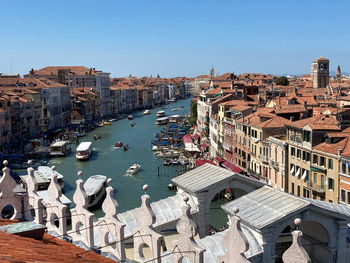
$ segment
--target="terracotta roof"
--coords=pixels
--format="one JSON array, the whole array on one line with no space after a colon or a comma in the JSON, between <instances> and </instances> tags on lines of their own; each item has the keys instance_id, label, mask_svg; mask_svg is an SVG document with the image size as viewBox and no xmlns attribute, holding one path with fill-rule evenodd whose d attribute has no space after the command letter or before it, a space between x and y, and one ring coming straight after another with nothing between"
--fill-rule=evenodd
<instances>
[{"instance_id":1,"label":"terracotta roof","mask_svg":"<svg viewBox=\"0 0 350 263\"><path fill-rule=\"evenodd\" d=\"M338 142L332 144L324 142L319 144L314 147L313 146L314 150L318 150L319 151L333 154L337 154L338 152L338 150L340 150L345 153L349 152L350 148L350 144L349 133L345 138Z\"/></svg>"},{"instance_id":2,"label":"terracotta roof","mask_svg":"<svg viewBox=\"0 0 350 263\"><path fill-rule=\"evenodd\" d=\"M46 262L50 263L59 262L80 263L78 262L94 263L98 262L115 263L115 261L99 255L92 251L87 252L87 251L66 241L61 240L46 233L41 241L16 235L0 232L0 262L25 262L29 263ZM0 225L4 225L13 223L13 221L7 220L0 220Z\"/></svg>"},{"instance_id":3,"label":"terracotta roof","mask_svg":"<svg viewBox=\"0 0 350 263\"><path fill-rule=\"evenodd\" d=\"M293 105L289 105L277 107L275 108L275 112L278 114L290 113L294 113L307 112L306 107L305 109L304 105L299 104L295 104Z\"/></svg>"},{"instance_id":4,"label":"terracotta roof","mask_svg":"<svg viewBox=\"0 0 350 263\"><path fill-rule=\"evenodd\" d=\"M319 115L312 117L308 118L299 120L294 122L290 122L286 125L288 126L301 129L305 126L307 125L313 130L330 130L339 131L340 129L338 126L338 121L337 121L335 116L331 115Z\"/></svg>"}]
</instances>

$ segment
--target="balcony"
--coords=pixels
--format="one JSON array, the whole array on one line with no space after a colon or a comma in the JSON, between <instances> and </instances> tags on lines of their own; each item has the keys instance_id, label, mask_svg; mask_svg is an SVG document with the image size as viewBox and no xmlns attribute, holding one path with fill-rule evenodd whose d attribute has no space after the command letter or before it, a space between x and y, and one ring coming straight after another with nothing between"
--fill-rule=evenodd
<instances>
[{"instance_id":1,"label":"balcony","mask_svg":"<svg viewBox=\"0 0 350 263\"><path fill-rule=\"evenodd\" d=\"M259 159L263 162L264 162L268 163L269 161L268 157L264 155L259 155Z\"/></svg>"},{"instance_id":2,"label":"balcony","mask_svg":"<svg viewBox=\"0 0 350 263\"><path fill-rule=\"evenodd\" d=\"M325 189L321 189L323 188L321 186L308 181L307 183L307 187L316 192L321 193L325 193Z\"/></svg>"},{"instance_id":3,"label":"balcony","mask_svg":"<svg viewBox=\"0 0 350 263\"><path fill-rule=\"evenodd\" d=\"M302 143L302 139L301 136L291 135L289 136L289 140L299 143Z\"/></svg>"},{"instance_id":4,"label":"balcony","mask_svg":"<svg viewBox=\"0 0 350 263\"><path fill-rule=\"evenodd\" d=\"M255 177L255 178L260 179L262 177L261 174L254 171L250 169L248 169L248 174Z\"/></svg>"},{"instance_id":5,"label":"balcony","mask_svg":"<svg viewBox=\"0 0 350 263\"><path fill-rule=\"evenodd\" d=\"M277 170L279 170L279 163L275 161L270 159L269 161L269 165L276 169Z\"/></svg>"}]
</instances>

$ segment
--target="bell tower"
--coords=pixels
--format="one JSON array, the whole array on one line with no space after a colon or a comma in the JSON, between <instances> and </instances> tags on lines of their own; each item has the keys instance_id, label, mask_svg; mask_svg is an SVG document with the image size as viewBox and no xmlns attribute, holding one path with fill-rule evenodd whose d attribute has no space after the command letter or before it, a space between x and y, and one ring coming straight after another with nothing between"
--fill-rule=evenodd
<instances>
[{"instance_id":1,"label":"bell tower","mask_svg":"<svg viewBox=\"0 0 350 263\"><path fill-rule=\"evenodd\" d=\"M212 65L210 72L210 78L213 79L214 77L214 69Z\"/></svg>"},{"instance_id":2,"label":"bell tower","mask_svg":"<svg viewBox=\"0 0 350 263\"><path fill-rule=\"evenodd\" d=\"M318 59L314 60L314 61L311 68L311 76L313 83L313 88L316 89L321 88L325 88L328 86L329 82L329 59L327 59L323 57L319 57Z\"/></svg>"}]
</instances>

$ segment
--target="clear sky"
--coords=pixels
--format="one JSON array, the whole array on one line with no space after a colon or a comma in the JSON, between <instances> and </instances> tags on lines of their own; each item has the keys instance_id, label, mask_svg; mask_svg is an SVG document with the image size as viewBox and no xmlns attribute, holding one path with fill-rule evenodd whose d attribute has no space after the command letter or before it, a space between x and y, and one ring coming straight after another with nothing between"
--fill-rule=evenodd
<instances>
[{"instance_id":1,"label":"clear sky","mask_svg":"<svg viewBox=\"0 0 350 263\"><path fill-rule=\"evenodd\" d=\"M322 56L330 59L330 69L335 71L338 63L343 71L350 72L350 1L308 0L301 1L297 0L259 1L247 0L235 1L155 0L141 1L133 0L116 1L64 0L56 1L23 0L0 1L0 72L26 74L31 68L38 69L46 66L63 65L94 67L110 73L114 77L127 75L144 76L159 73L161 77L178 76L194 76L208 73L212 64L216 73L235 72L258 72L278 74L309 73L313 59Z\"/></svg>"}]
</instances>

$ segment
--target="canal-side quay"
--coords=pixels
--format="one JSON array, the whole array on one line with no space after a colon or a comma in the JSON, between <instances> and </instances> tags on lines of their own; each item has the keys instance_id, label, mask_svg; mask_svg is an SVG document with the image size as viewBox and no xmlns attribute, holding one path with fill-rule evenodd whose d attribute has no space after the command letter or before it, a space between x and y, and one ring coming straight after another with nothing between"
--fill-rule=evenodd
<instances>
[{"instance_id":1,"label":"canal-side quay","mask_svg":"<svg viewBox=\"0 0 350 263\"><path fill-rule=\"evenodd\" d=\"M164 127L155 125L157 112L161 110L166 112L166 116L175 115L185 115L189 113L190 102L190 98L181 100L166 105L166 109L159 107L150 110L151 115L143 115L143 111L133 113L134 120L129 120L125 118L94 130L84 137L79 138L79 142L89 141L93 142L94 152L88 161L79 161L75 159L75 150L77 146L75 143L70 144L72 151L67 157L51 158L48 164L50 166L56 166L58 172L64 175L64 193L71 201L75 190L75 181L78 179L77 172L82 170L84 180L93 175L104 175L113 180L112 185L116 191L116 195L120 208L121 212L129 210L139 206L140 204L139 196L143 194L142 187L145 183L149 185L148 193L154 201L174 195L175 191L167 189L168 184L171 183L171 179L180 173L182 168L180 165L176 166L163 166L163 159L156 157L152 151L151 146L151 142L156 133L161 131ZM129 176L125 175L126 170L134 163L140 164L141 168L140 172L133 176ZM116 141L121 141L129 146L128 150L124 152L123 148L115 148L114 145ZM97 208L94 212L97 216L101 216L101 209ZM136 123L134 127L131 127L130 122ZM94 140L95 135L101 139Z\"/></svg>"}]
</instances>

